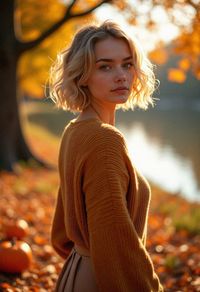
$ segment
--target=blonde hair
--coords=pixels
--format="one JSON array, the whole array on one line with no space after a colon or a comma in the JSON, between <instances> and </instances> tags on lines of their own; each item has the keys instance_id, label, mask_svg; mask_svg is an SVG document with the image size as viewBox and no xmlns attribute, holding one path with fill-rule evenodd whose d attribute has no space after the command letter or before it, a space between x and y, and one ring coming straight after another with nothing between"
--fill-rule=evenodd
<instances>
[{"instance_id":1,"label":"blonde hair","mask_svg":"<svg viewBox=\"0 0 200 292\"><path fill-rule=\"evenodd\" d=\"M51 68L50 72L49 87L50 97L56 104L60 108L74 112L81 111L90 104L90 97L87 89L83 85L88 79L95 63L95 45L99 40L103 40L109 37L113 37L119 39L124 39L128 44L131 51L134 62L134 71L135 71L132 91L126 103L117 105L117 108L128 109L132 109L136 106L146 110L149 104L153 105L153 100L152 95L154 91L156 82L155 76L153 72L153 66L134 39L134 42L116 23L109 21L105 21L101 26L92 25L82 28L75 36L70 46L57 55L57 59Z\"/></svg>"}]
</instances>

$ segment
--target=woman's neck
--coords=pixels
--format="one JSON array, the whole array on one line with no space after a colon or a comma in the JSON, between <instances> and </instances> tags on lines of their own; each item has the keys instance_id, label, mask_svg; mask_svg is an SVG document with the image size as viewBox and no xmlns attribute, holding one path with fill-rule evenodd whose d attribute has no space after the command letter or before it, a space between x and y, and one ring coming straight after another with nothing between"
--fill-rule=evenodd
<instances>
[{"instance_id":1,"label":"woman's neck","mask_svg":"<svg viewBox=\"0 0 200 292\"><path fill-rule=\"evenodd\" d=\"M106 108L106 109L103 107L96 104L90 104L87 108L83 110L77 119L78 121L82 120L86 120L90 118L97 118L105 123L110 124L114 126L115 124L115 108L110 109Z\"/></svg>"},{"instance_id":2,"label":"woman's neck","mask_svg":"<svg viewBox=\"0 0 200 292\"><path fill-rule=\"evenodd\" d=\"M115 111L114 109L110 110L112 109L107 109L105 110L104 108L96 106L91 103L89 106L89 107L96 115L100 120L106 123L113 125L115 124Z\"/></svg>"}]
</instances>

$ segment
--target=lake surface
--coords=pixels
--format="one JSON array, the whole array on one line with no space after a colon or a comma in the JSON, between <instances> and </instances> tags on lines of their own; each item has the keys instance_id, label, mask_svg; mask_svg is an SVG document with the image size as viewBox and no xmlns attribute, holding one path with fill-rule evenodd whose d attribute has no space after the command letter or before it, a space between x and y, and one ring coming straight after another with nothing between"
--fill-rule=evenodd
<instances>
[{"instance_id":1,"label":"lake surface","mask_svg":"<svg viewBox=\"0 0 200 292\"><path fill-rule=\"evenodd\" d=\"M118 128L123 132L126 138L131 157L136 166L149 180L170 192L180 194L188 199L192 201L200 201L200 112L196 110L189 110L184 109L180 110L152 110L145 112L129 112L119 116L117 124Z\"/></svg>"},{"instance_id":2,"label":"lake surface","mask_svg":"<svg viewBox=\"0 0 200 292\"><path fill-rule=\"evenodd\" d=\"M164 189L173 193L179 194L192 201L200 201L200 112L200 108L195 106L185 107L171 107L169 105L157 109L153 109L146 111L130 111L126 112L118 111L116 118L116 125L123 133L126 138L131 157L135 165L147 179L160 186ZM29 120L46 128L54 134L60 136L65 124L74 116L66 112L53 110L53 106L50 111L49 106L43 104L40 112L36 111L30 114L28 118Z\"/></svg>"}]
</instances>

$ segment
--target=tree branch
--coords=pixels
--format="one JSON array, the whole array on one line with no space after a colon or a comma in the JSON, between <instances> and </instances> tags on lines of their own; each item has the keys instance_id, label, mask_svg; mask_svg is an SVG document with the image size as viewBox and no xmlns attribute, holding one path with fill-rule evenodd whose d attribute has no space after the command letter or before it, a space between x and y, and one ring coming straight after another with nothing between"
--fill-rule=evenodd
<instances>
[{"instance_id":1,"label":"tree branch","mask_svg":"<svg viewBox=\"0 0 200 292\"><path fill-rule=\"evenodd\" d=\"M91 13L93 11L102 5L102 4L111 2L111 0L104 0L99 2L98 4L91 8L83 12L75 14L72 14L71 11L74 6L76 2L76 0L73 0L71 4L68 6L64 15L59 21L54 24L47 30L41 34L38 38L33 41L27 42L23 42L19 40L16 40L16 49L17 57L18 57L23 53L35 47L41 43L41 42L52 34L56 31L65 23L71 19L77 17L81 17Z\"/></svg>"},{"instance_id":2,"label":"tree branch","mask_svg":"<svg viewBox=\"0 0 200 292\"><path fill-rule=\"evenodd\" d=\"M74 14L71 15L72 18L85 16L86 15L90 13L99 7L103 4L108 3L113 1L111 0L106 0L102 1L99 3L94 7L90 8L90 9L80 13Z\"/></svg>"},{"instance_id":3,"label":"tree branch","mask_svg":"<svg viewBox=\"0 0 200 292\"><path fill-rule=\"evenodd\" d=\"M200 9L200 4L199 3L195 4L193 1L189 0L188 0L188 4L191 5L198 13L198 9Z\"/></svg>"}]
</instances>

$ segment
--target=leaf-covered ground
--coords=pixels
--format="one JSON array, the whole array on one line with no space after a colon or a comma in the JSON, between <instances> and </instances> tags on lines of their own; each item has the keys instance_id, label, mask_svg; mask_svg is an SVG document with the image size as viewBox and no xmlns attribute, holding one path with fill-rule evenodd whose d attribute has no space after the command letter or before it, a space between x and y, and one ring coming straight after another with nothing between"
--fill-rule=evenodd
<instances>
[{"instance_id":1,"label":"leaf-covered ground","mask_svg":"<svg viewBox=\"0 0 200 292\"><path fill-rule=\"evenodd\" d=\"M63 263L60 257L56 255L50 244L50 229L53 212L58 181L57 171L37 168L28 168L22 167L18 169L18 175L7 173L0 173L0 226L2 226L7 219L25 219L29 225L29 231L27 235L24 239L31 246L33 253L33 261L30 269L20 274L13 275L2 273L0 275L0 291L25 291L32 291L37 292L54 291L54 286ZM149 222L147 248L155 265L156 270L165 288L165 291L200 291L200 213L198 204L188 202L178 196L168 194L153 186L153 191ZM43 141L32 135L30 141L33 146L35 152L50 162L55 163L57 154L57 144L52 142L47 144ZM0 230L0 238L4 237L2 230Z\"/></svg>"}]
</instances>

